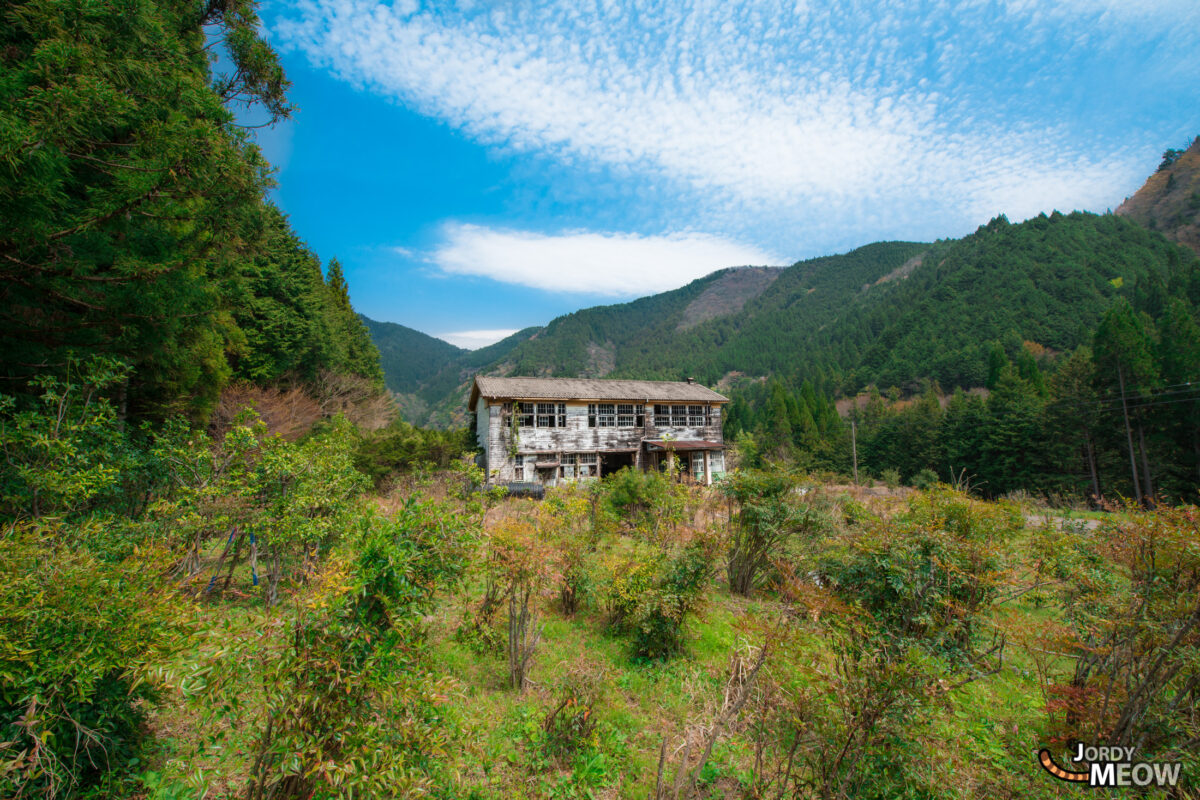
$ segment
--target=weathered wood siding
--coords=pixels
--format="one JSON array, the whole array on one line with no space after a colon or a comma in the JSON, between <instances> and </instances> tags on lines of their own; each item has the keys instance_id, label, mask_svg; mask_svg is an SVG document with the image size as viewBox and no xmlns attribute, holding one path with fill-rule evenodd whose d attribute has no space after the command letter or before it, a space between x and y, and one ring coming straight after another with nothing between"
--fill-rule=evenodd
<instances>
[{"instance_id":1,"label":"weathered wood siding","mask_svg":"<svg viewBox=\"0 0 1200 800\"><path fill-rule=\"evenodd\" d=\"M721 442L721 405L712 405L710 413L710 425L698 427L655 425L650 405L646 412L646 425L639 427L588 427L588 403L566 403L566 427L520 427L514 444L511 426L511 410L506 416L503 403L494 401L484 407L485 400L481 397L477 426L486 455L489 479L494 482L525 480L528 475L516 475L514 453L536 457L540 454L627 451L637 452L637 466L643 466L643 440L660 439L666 434L677 440L698 440ZM628 401L639 405L643 401Z\"/></svg>"}]
</instances>

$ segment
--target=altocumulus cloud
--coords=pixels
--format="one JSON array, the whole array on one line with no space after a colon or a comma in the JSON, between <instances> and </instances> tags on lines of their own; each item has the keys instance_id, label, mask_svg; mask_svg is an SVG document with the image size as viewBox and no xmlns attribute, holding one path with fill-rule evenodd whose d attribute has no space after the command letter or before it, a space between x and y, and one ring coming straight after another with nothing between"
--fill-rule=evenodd
<instances>
[{"instance_id":1,"label":"altocumulus cloud","mask_svg":"<svg viewBox=\"0 0 1200 800\"><path fill-rule=\"evenodd\" d=\"M763 2L665 3L651 11L616 2L465 3L428 8L363 0L307 0L273 23L278 40L355 85L392 97L461 129L485 144L636 174L675 188L704 229L744 230L763 210L801 232L869 218L876 231L939 217L977 224L1000 210L1017 219L1053 208L1103 208L1144 174L1146 157L1163 144L1163 130L1131 129L1154 90L1114 99L1088 80L1114 66L1136 75L1146 57L1197 66L1200 41L1195 0L1070 0L1062 5L1027 0ZM1125 129L1105 129L1121 113Z\"/></svg>"},{"instance_id":2,"label":"altocumulus cloud","mask_svg":"<svg viewBox=\"0 0 1200 800\"><path fill-rule=\"evenodd\" d=\"M658 236L587 232L553 235L489 228L467 224L450 224L443 228L443 242L433 250L430 260L447 273L478 276L550 291L579 292L611 296L630 296L670 290L723 267L780 264L781 258L756 248L700 232Z\"/></svg>"}]
</instances>

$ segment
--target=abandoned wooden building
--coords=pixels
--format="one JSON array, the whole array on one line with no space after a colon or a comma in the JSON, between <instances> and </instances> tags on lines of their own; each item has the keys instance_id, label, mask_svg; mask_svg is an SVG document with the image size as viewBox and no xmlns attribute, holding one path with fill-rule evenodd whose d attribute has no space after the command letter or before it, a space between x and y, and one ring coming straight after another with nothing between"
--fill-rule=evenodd
<instances>
[{"instance_id":1,"label":"abandoned wooden building","mask_svg":"<svg viewBox=\"0 0 1200 800\"><path fill-rule=\"evenodd\" d=\"M721 411L728 398L691 380L682 382L596 379L476 377L470 394L469 409L474 415L475 429L489 483L534 482L545 484L602 476L627 466L643 470L680 469L691 480L709 485L725 472Z\"/></svg>"}]
</instances>

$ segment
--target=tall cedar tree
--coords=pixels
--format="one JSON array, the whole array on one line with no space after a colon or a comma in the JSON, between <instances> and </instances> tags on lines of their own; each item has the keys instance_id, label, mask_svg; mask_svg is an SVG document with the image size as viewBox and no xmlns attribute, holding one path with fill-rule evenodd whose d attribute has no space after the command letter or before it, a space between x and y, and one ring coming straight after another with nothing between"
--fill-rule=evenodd
<instances>
[{"instance_id":1,"label":"tall cedar tree","mask_svg":"<svg viewBox=\"0 0 1200 800\"><path fill-rule=\"evenodd\" d=\"M287 83L274 52L262 39L251 0L161 1L20 0L5 5L0 26L0 349L0 391L20 394L31 375L62 370L71 354L102 353L128 360L134 368L120 400L130 413L158 415L181 411L201 417L232 374L263 381L322 367L379 378L373 351L337 301L324 297L319 265L262 198L270 183L270 168L234 118L234 108L257 106L274 122L289 115ZM229 72L215 74L213 50L221 50Z\"/></svg>"}]
</instances>

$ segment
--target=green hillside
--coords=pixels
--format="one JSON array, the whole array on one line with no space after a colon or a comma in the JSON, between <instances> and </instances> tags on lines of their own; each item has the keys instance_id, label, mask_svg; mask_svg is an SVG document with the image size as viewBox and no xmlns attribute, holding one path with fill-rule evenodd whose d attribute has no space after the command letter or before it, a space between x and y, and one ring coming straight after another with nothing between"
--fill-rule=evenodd
<instances>
[{"instance_id":1,"label":"green hillside","mask_svg":"<svg viewBox=\"0 0 1200 800\"><path fill-rule=\"evenodd\" d=\"M423 382L468 351L441 340L400 324L372 320L359 314L380 354L380 361L388 389L401 394L416 391Z\"/></svg>"},{"instance_id":2,"label":"green hillside","mask_svg":"<svg viewBox=\"0 0 1200 800\"><path fill-rule=\"evenodd\" d=\"M461 403L471 374L572 375L674 379L692 376L709 385L738 386L738 377L776 376L795 388L808 380L825 393L845 396L870 385L916 391L923 381L935 380L946 390L982 386L987 378L989 354L997 343L1013 356L1026 340L1058 353L1088 342L1103 312L1117 296L1126 296L1154 317L1169 295L1200 301L1200 276L1195 255L1122 216L1056 212L1013 225L1002 215L965 238L932 243L888 242L871 244L844 254L802 261L786 269L729 313L693 322L688 313L709 288L739 270L724 270L669 292L621 304L585 309L553 320L545 329L519 333L494 350L480 350L444 369L418 391L431 413L424 421L445 425L461 419Z\"/></svg>"}]
</instances>

